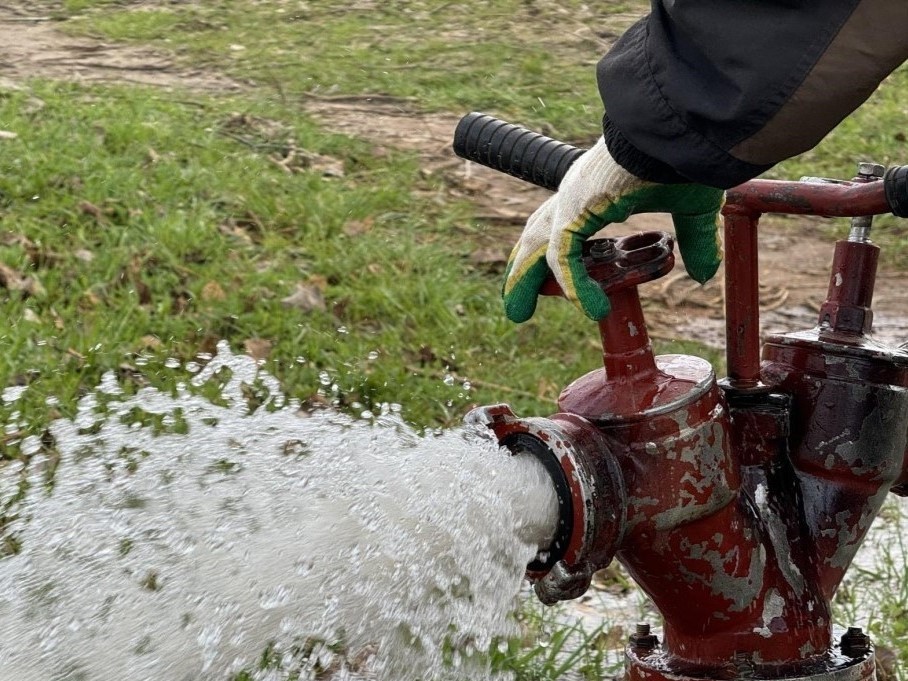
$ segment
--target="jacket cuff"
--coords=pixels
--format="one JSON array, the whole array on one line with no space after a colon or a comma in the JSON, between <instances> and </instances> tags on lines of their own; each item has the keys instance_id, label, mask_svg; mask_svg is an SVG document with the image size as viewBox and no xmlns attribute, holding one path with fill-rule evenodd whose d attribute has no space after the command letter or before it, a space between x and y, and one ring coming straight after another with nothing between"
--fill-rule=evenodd
<instances>
[{"instance_id":1,"label":"jacket cuff","mask_svg":"<svg viewBox=\"0 0 908 681\"><path fill-rule=\"evenodd\" d=\"M669 184L690 183L691 181L678 173L666 163L645 154L630 143L617 129L606 114L603 117L603 134L605 143L613 159L628 172L641 179L662 184Z\"/></svg>"}]
</instances>

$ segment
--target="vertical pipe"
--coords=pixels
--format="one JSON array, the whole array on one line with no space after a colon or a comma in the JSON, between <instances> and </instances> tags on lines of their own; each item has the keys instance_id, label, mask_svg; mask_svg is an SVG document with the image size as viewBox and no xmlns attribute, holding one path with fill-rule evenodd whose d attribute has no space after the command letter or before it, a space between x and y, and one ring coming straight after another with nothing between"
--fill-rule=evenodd
<instances>
[{"instance_id":1,"label":"vertical pipe","mask_svg":"<svg viewBox=\"0 0 908 681\"><path fill-rule=\"evenodd\" d=\"M727 204L724 210L725 240L726 317L727 367L729 380L732 387L743 389L756 387L760 382L759 287L757 233L759 215Z\"/></svg>"},{"instance_id":2,"label":"vertical pipe","mask_svg":"<svg viewBox=\"0 0 908 681\"><path fill-rule=\"evenodd\" d=\"M612 313L598 323L602 340L603 358L606 375L610 381L640 381L641 376L656 373L656 367L639 297L637 286L608 293L612 304Z\"/></svg>"}]
</instances>

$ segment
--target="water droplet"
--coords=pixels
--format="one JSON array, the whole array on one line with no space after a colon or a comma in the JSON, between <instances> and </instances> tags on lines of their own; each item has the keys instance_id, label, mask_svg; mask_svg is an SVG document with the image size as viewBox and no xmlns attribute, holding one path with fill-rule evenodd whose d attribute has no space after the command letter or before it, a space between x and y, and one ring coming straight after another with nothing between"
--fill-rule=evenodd
<instances>
[{"instance_id":1,"label":"water droplet","mask_svg":"<svg viewBox=\"0 0 908 681\"><path fill-rule=\"evenodd\" d=\"M2 391L2 400L5 404L9 404L21 398L27 389L27 386L9 386Z\"/></svg>"},{"instance_id":2,"label":"water droplet","mask_svg":"<svg viewBox=\"0 0 908 681\"><path fill-rule=\"evenodd\" d=\"M166 368L173 369L180 367L180 361L176 358L170 357L165 360L164 365Z\"/></svg>"}]
</instances>

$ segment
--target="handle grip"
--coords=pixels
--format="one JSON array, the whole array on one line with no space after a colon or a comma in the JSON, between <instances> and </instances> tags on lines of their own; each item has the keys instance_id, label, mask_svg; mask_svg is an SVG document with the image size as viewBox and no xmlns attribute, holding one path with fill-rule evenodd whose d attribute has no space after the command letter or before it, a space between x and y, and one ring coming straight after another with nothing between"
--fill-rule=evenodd
<instances>
[{"instance_id":1,"label":"handle grip","mask_svg":"<svg viewBox=\"0 0 908 681\"><path fill-rule=\"evenodd\" d=\"M908 166L893 166L888 169L885 174L883 179L885 191L886 199L893 214L899 217L908 217Z\"/></svg>"},{"instance_id":2,"label":"handle grip","mask_svg":"<svg viewBox=\"0 0 908 681\"><path fill-rule=\"evenodd\" d=\"M482 113L473 112L463 117L456 127L453 148L458 156L555 192L569 167L586 151L581 149ZM876 197L877 188L859 187L855 193L870 203L856 211L850 194L846 206L831 212L824 192L819 190L822 206L807 205L789 195L794 191L813 191L813 187L805 187L805 183L770 181L751 181L730 190L727 204L757 202L758 212L801 213L824 215L862 215L886 212L886 208L898 217L908 217L908 166L893 166L888 169L883 180L883 196ZM846 193L851 187L847 186L828 188L830 194Z\"/></svg>"},{"instance_id":3,"label":"handle grip","mask_svg":"<svg viewBox=\"0 0 908 681\"><path fill-rule=\"evenodd\" d=\"M458 156L513 176L549 190L555 191L570 166L583 154L584 150L481 113L473 112L463 117L456 127L453 146L455 152Z\"/></svg>"}]
</instances>

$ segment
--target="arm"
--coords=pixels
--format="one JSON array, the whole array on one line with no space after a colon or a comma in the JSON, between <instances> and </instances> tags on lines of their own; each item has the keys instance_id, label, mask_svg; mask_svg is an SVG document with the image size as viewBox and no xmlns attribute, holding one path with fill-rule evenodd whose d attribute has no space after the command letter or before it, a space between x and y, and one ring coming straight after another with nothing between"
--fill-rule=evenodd
<instances>
[{"instance_id":1,"label":"arm","mask_svg":"<svg viewBox=\"0 0 908 681\"><path fill-rule=\"evenodd\" d=\"M779 161L812 148L845 117L869 97L884 78L908 58L908 4L903 0L654 0L652 13L629 29L597 66L599 87L607 113L604 123L606 145L618 163L635 175L660 182L692 181L727 189L761 173Z\"/></svg>"},{"instance_id":2,"label":"arm","mask_svg":"<svg viewBox=\"0 0 908 681\"><path fill-rule=\"evenodd\" d=\"M607 112L603 121L603 139L572 166L556 193L532 215L510 258L503 291L506 315L514 321L524 321L534 313L539 287L550 269L567 297L592 319L602 319L610 310L608 298L586 274L580 259L583 242L602 228L638 212L671 212L687 273L701 283L712 277L721 262L717 221L724 189L740 184L789 157L811 148L872 93L882 79L908 58L908 1L896 0L653 0L653 12L628 30L598 65L599 89Z\"/></svg>"}]
</instances>

